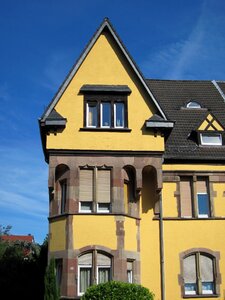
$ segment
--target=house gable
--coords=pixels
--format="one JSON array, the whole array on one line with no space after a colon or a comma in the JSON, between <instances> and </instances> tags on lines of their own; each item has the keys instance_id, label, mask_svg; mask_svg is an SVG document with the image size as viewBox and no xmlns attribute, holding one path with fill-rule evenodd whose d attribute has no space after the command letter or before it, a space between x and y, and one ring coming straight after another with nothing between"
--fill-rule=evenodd
<instances>
[{"instance_id":1,"label":"house gable","mask_svg":"<svg viewBox=\"0 0 225 300\"><path fill-rule=\"evenodd\" d=\"M58 132L48 132L46 144L46 149L62 149L73 150L80 150L145 151L164 151L164 140L160 133L158 136L152 129L146 129L145 120L156 113L166 120L165 114L151 93L144 80L141 74L118 38L107 19L103 23L64 83L40 120L41 131L43 131L47 119L53 109L67 121L64 131ZM101 132L94 132L85 128L86 117L83 86L91 86L104 87L115 86L120 87L127 86L130 92L127 95L127 130L101 130ZM110 92L107 92L104 99L106 99L107 95L111 96ZM117 101L117 95L113 98ZM100 94L106 91L102 90Z\"/></svg>"}]
</instances>

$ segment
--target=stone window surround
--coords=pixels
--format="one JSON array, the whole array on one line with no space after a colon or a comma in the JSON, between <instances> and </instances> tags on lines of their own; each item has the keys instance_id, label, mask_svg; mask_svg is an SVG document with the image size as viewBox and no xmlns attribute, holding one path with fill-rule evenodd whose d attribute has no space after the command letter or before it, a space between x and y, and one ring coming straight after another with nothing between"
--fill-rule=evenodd
<instances>
[{"instance_id":1,"label":"stone window surround","mask_svg":"<svg viewBox=\"0 0 225 300\"><path fill-rule=\"evenodd\" d=\"M180 264L180 273L178 276L178 282L181 288L181 297L184 298L204 298L215 297L219 297L220 293L221 276L219 268L220 252L211 250L206 248L191 248L179 254ZM215 278L215 284L216 294L212 295L185 295L184 286L183 271L184 273L183 266L183 259L188 256L195 253L199 252L203 254L210 255L215 261L215 268L214 272Z\"/></svg>"}]
</instances>

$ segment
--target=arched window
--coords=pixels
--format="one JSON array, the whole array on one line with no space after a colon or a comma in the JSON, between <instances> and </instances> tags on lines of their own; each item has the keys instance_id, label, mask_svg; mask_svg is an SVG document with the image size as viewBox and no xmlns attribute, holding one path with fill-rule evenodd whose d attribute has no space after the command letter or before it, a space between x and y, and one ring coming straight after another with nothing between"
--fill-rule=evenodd
<instances>
[{"instance_id":1,"label":"arched window","mask_svg":"<svg viewBox=\"0 0 225 300\"><path fill-rule=\"evenodd\" d=\"M201 106L198 102L194 101L191 101L187 103L186 108L196 109L201 108Z\"/></svg>"},{"instance_id":2,"label":"arched window","mask_svg":"<svg viewBox=\"0 0 225 300\"><path fill-rule=\"evenodd\" d=\"M103 283L110 281L112 277L111 266L112 262L111 261L111 257L103 253L96 250L94 250L94 251L86 253L78 257L78 295L80 295L84 294L88 287L94 284Z\"/></svg>"},{"instance_id":3,"label":"arched window","mask_svg":"<svg viewBox=\"0 0 225 300\"><path fill-rule=\"evenodd\" d=\"M123 170L124 172L124 197L125 213L129 213L129 203L133 202L135 200L135 196L136 182L135 169L131 166L125 166Z\"/></svg>"},{"instance_id":4,"label":"arched window","mask_svg":"<svg viewBox=\"0 0 225 300\"><path fill-rule=\"evenodd\" d=\"M216 262L214 257L206 253L199 252L195 252L187 256L183 260L183 269L184 291L184 295L209 295L216 294L215 275L215 267Z\"/></svg>"}]
</instances>

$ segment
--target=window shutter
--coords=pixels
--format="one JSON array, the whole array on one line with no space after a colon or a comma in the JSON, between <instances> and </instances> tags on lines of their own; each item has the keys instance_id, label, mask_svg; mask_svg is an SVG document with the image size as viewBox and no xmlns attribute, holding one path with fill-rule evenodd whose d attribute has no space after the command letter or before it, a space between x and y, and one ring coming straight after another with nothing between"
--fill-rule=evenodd
<instances>
[{"instance_id":1,"label":"window shutter","mask_svg":"<svg viewBox=\"0 0 225 300\"><path fill-rule=\"evenodd\" d=\"M213 282L214 278L213 273L213 260L209 257L204 255L200 255L200 266L201 278L202 282Z\"/></svg>"},{"instance_id":2,"label":"window shutter","mask_svg":"<svg viewBox=\"0 0 225 300\"><path fill-rule=\"evenodd\" d=\"M100 203L110 203L110 185L111 187L110 180L111 182L110 174L110 170L99 170L98 169L96 178L97 188L97 202Z\"/></svg>"},{"instance_id":3,"label":"window shutter","mask_svg":"<svg viewBox=\"0 0 225 300\"><path fill-rule=\"evenodd\" d=\"M78 260L78 264L81 265L92 265L92 253L89 253L85 254L79 257Z\"/></svg>"},{"instance_id":4,"label":"window shutter","mask_svg":"<svg viewBox=\"0 0 225 300\"><path fill-rule=\"evenodd\" d=\"M111 265L111 261L110 257L107 256L103 254L99 253L97 253L97 265L100 266L109 266Z\"/></svg>"},{"instance_id":5,"label":"window shutter","mask_svg":"<svg viewBox=\"0 0 225 300\"><path fill-rule=\"evenodd\" d=\"M202 178L198 178L197 185L197 193L207 193L207 183L206 179Z\"/></svg>"},{"instance_id":6,"label":"window shutter","mask_svg":"<svg viewBox=\"0 0 225 300\"><path fill-rule=\"evenodd\" d=\"M79 200L82 201L90 202L93 201L93 170L80 170L80 179L79 196Z\"/></svg>"},{"instance_id":7,"label":"window shutter","mask_svg":"<svg viewBox=\"0 0 225 300\"><path fill-rule=\"evenodd\" d=\"M132 271L133 267L133 262L131 261L127 261L127 270Z\"/></svg>"},{"instance_id":8,"label":"window shutter","mask_svg":"<svg viewBox=\"0 0 225 300\"><path fill-rule=\"evenodd\" d=\"M191 185L192 183L191 178L182 178L180 182L180 201L181 213L181 217L192 217L192 194Z\"/></svg>"},{"instance_id":9,"label":"window shutter","mask_svg":"<svg viewBox=\"0 0 225 300\"><path fill-rule=\"evenodd\" d=\"M185 284L188 283L196 283L196 262L195 255L191 255L187 257L186 257L183 262L184 270L184 280Z\"/></svg>"}]
</instances>

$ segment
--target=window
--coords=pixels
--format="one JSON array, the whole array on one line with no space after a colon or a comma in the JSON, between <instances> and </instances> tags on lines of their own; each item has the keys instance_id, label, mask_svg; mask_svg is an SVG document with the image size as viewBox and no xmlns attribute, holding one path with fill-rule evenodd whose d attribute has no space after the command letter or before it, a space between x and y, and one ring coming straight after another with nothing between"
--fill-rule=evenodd
<instances>
[{"instance_id":1,"label":"window","mask_svg":"<svg viewBox=\"0 0 225 300\"><path fill-rule=\"evenodd\" d=\"M95 250L95 251L81 255L78 259L78 295L80 295L84 294L88 287L94 284L104 283L110 281L112 277L111 270L111 258L108 256L102 253Z\"/></svg>"},{"instance_id":2,"label":"window","mask_svg":"<svg viewBox=\"0 0 225 300\"><path fill-rule=\"evenodd\" d=\"M194 101L189 101L191 102L188 102L186 106L187 108L196 109L201 108L201 106L198 102Z\"/></svg>"},{"instance_id":3,"label":"window","mask_svg":"<svg viewBox=\"0 0 225 300\"><path fill-rule=\"evenodd\" d=\"M222 145L222 135L219 133L200 133L200 139L201 145L213 145L218 146Z\"/></svg>"},{"instance_id":4,"label":"window","mask_svg":"<svg viewBox=\"0 0 225 300\"><path fill-rule=\"evenodd\" d=\"M94 167L89 167L86 169L80 169L80 181L79 210L80 212L89 213L93 212L104 213L110 213L111 187L111 170L109 169Z\"/></svg>"},{"instance_id":5,"label":"window","mask_svg":"<svg viewBox=\"0 0 225 300\"><path fill-rule=\"evenodd\" d=\"M197 252L188 256L183 259L183 268L184 290L184 295L210 295L215 294L215 276L214 272L215 268L215 259L212 257L204 253Z\"/></svg>"},{"instance_id":6,"label":"window","mask_svg":"<svg viewBox=\"0 0 225 300\"><path fill-rule=\"evenodd\" d=\"M87 106L87 116L86 114L87 127L97 127L97 103L95 102L89 102Z\"/></svg>"},{"instance_id":7,"label":"window","mask_svg":"<svg viewBox=\"0 0 225 300\"><path fill-rule=\"evenodd\" d=\"M61 213L65 213L66 207L67 190L67 182L68 181L64 180L60 182L61 192Z\"/></svg>"},{"instance_id":8,"label":"window","mask_svg":"<svg viewBox=\"0 0 225 300\"><path fill-rule=\"evenodd\" d=\"M127 261L127 282L129 283L133 283L133 261Z\"/></svg>"},{"instance_id":9,"label":"window","mask_svg":"<svg viewBox=\"0 0 225 300\"><path fill-rule=\"evenodd\" d=\"M135 180L135 172L133 167L131 166L126 166L123 168L124 184L124 201L125 213L129 213L130 208L129 210L130 203L134 202L135 198L135 185L136 187Z\"/></svg>"},{"instance_id":10,"label":"window","mask_svg":"<svg viewBox=\"0 0 225 300\"><path fill-rule=\"evenodd\" d=\"M117 129L121 129L129 127L128 126L127 109L127 95L106 95L85 95L85 114L86 118L84 121L84 127L88 128Z\"/></svg>"},{"instance_id":11,"label":"window","mask_svg":"<svg viewBox=\"0 0 225 300\"><path fill-rule=\"evenodd\" d=\"M62 270L63 266L62 263L62 259L56 259L55 261L56 277L56 281L59 288L61 287L62 275Z\"/></svg>"},{"instance_id":12,"label":"window","mask_svg":"<svg viewBox=\"0 0 225 300\"><path fill-rule=\"evenodd\" d=\"M206 177L197 177L197 181L194 181L192 177L181 177L180 184L180 216L186 218L196 217L201 218L207 218L211 216L210 202L208 188L208 181Z\"/></svg>"}]
</instances>

